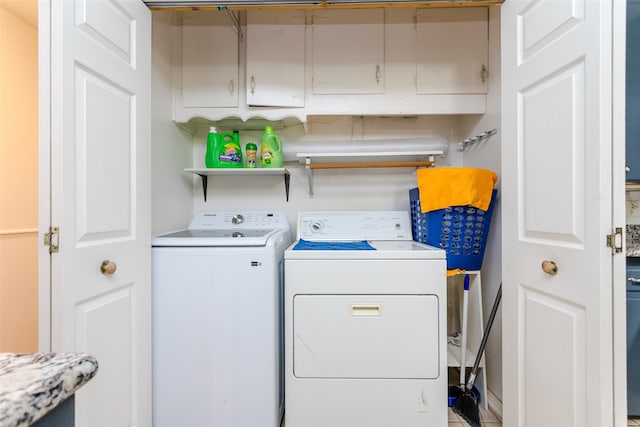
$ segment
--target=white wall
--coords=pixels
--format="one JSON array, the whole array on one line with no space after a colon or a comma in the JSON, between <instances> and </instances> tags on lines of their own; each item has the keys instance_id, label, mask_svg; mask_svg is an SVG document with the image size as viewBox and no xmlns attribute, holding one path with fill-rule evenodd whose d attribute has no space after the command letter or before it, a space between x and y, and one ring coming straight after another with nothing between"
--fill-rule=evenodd
<instances>
[{"instance_id":1,"label":"white wall","mask_svg":"<svg viewBox=\"0 0 640 427\"><path fill-rule=\"evenodd\" d=\"M36 351L38 343L38 277L37 273L38 217L38 67L37 62L38 54L35 0L18 3L0 0L0 352L23 352Z\"/></svg>"},{"instance_id":2,"label":"white wall","mask_svg":"<svg viewBox=\"0 0 640 427\"><path fill-rule=\"evenodd\" d=\"M285 167L291 172L290 199L286 203L283 179L278 177L244 177L232 178L215 176L209 177L208 202L204 203L199 176L194 178L193 207L195 211L221 209L264 209L285 211L288 216L292 230L295 226L298 211L307 210L409 210L408 190L416 186L415 168L338 169L316 170L314 174L314 197L308 196L308 182L306 169L296 162L286 162ZM288 141L390 139L430 137L436 135L443 135L456 142L451 144L450 152L447 157L437 160L441 164L461 164L461 156L456 149L459 138L460 118L456 116L446 116L411 118L384 118L341 116L310 117L305 134L303 125L289 127L275 131L286 145ZM185 163L184 167L204 167L205 144L207 128L202 128L194 136L193 166ZM262 131L240 131L241 145L249 141L259 141Z\"/></svg>"},{"instance_id":3,"label":"white wall","mask_svg":"<svg viewBox=\"0 0 640 427\"><path fill-rule=\"evenodd\" d=\"M285 166L291 173L290 201L286 203L283 180L279 177L244 177L232 178L216 176L209 177L208 202L204 203L200 177L193 178L193 211L228 209L263 209L284 211L288 216L291 228L294 233L298 211L321 210L409 210L408 190L416 186L416 173L414 168L345 169L315 170L314 175L314 197L309 197L307 173L304 167L296 162L286 162ZM416 138L443 135L449 138L449 155L437 160L439 165L450 165L488 168L500 174L500 134L496 135L461 152L457 143L468 136L477 135L487 130L500 127L500 110L499 49L494 49L499 62L493 64L488 108L490 113L480 116L425 116L410 119L339 116L310 118L305 135L302 125L275 131L285 144L289 141L328 140L343 140ZM501 212L499 193L495 207L482 270L483 312L486 320L501 279ZM498 399L502 400L502 363L501 312L499 310L486 348L487 387ZM183 167L204 167L205 144L207 128L202 128L194 136L193 166L187 164ZM242 145L249 141L259 142L261 131L240 131ZM493 18L492 29L499 25L499 17Z\"/></svg>"},{"instance_id":4,"label":"white wall","mask_svg":"<svg viewBox=\"0 0 640 427\"><path fill-rule=\"evenodd\" d=\"M306 169L295 161L284 164L291 174L290 199L286 202L283 179L279 177L209 177L207 203L204 202L200 177L184 174L184 168L203 167L208 125L196 126L192 137L179 130L171 121L169 47L171 34L169 13L165 12L154 13L154 89L153 200L153 231L157 233L187 226L193 212L205 210L263 209L285 211L294 232L298 212L306 210L407 210L409 206L408 190L416 186L415 170L410 168L348 169L315 170L314 197L309 197ZM499 7L490 8L490 93L487 106L488 114L467 116L445 115L387 118L355 116L310 116L305 126L292 119L284 129L275 129L284 143L304 141L419 138L438 135L450 140L448 155L437 160L439 165L467 166L488 168L500 174L500 134L462 152L457 145L460 140L494 128L500 129L500 90ZM492 230L486 251L483 272L484 312L487 317L500 280L501 263L500 236L501 211L498 199L492 222ZM499 313L487 349L488 388L501 400L502 393L501 320ZM259 142L262 130L240 130L241 146L250 141ZM189 209L185 208L186 187L189 192ZM220 132L229 132L233 129L219 129Z\"/></svg>"},{"instance_id":5,"label":"white wall","mask_svg":"<svg viewBox=\"0 0 640 427\"><path fill-rule=\"evenodd\" d=\"M466 119L464 128L471 136L492 129L501 129L500 26L500 7L490 7L489 80L489 93L487 101L487 113L479 117ZM485 319L485 325L501 280L501 230L502 214L500 192L501 181L499 177L496 187L498 191L498 197L494 208L490 234L484 256L482 272L483 304L483 312ZM489 389L498 399L502 400L502 346L501 309L499 309L485 350L485 360L487 367L487 384ZM497 173L500 178L501 166L501 147L502 139L499 132L490 138L467 148L464 154L464 166L479 167L489 169Z\"/></svg>"},{"instance_id":6,"label":"white wall","mask_svg":"<svg viewBox=\"0 0 640 427\"><path fill-rule=\"evenodd\" d=\"M184 165L190 163L192 158L192 143L191 135L179 129L173 122L172 63L171 48L173 41L173 32L172 21L174 17L174 12L153 13L152 30L152 129L151 158L152 184L152 233L157 234L163 231L183 228L193 214L192 200L193 196L191 176L183 172Z\"/></svg>"}]
</instances>

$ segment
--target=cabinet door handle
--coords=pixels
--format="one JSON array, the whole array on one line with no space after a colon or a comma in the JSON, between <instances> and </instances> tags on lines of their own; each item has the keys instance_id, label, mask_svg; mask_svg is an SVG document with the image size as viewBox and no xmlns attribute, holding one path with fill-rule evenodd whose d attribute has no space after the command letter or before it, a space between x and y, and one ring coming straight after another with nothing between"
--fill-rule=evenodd
<instances>
[{"instance_id":1,"label":"cabinet door handle","mask_svg":"<svg viewBox=\"0 0 640 427\"><path fill-rule=\"evenodd\" d=\"M251 94L253 95L255 91L255 80L254 75L252 75L250 81Z\"/></svg>"},{"instance_id":2,"label":"cabinet door handle","mask_svg":"<svg viewBox=\"0 0 640 427\"><path fill-rule=\"evenodd\" d=\"M233 93L234 91L234 84L233 80L230 80L229 82L228 89L230 93Z\"/></svg>"},{"instance_id":3,"label":"cabinet door handle","mask_svg":"<svg viewBox=\"0 0 640 427\"><path fill-rule=\"evenodd\" d=\"M376 64L376 70L375 75L376 79L376 83L379 83L380 81L381 75L381 71L379 63L377 66Z\"/></svg>"},{"instance_id":4,"label":"cabinet door handle","mask_svg":"<svg viewBox=\"0 0 640 427\"><path fill-rule=\"evenodd\" d=\"M640 279L631 277L633 278L626 279L633 285L640 286Z\"/></svg>"},{"instance_id":5,"label":"cabinet door handle","mask_svg":"<svg viewBox=\"0 0 640 427\"><path fill-rule=\"evenodd\" d=\"M481 80L482 84L485 84L488 78L488 71L487 66L483 64L481 68Z\"/></svg>"}]
</instances>

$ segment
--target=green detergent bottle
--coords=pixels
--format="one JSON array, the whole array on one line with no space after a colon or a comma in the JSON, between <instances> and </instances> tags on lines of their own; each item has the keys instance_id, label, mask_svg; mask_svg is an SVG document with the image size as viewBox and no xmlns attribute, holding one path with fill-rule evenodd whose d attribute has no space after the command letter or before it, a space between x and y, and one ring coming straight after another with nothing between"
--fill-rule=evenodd
<instances>
[{"instance_id":1,"label":"green detergent bottle","mask_svg":"<svg viewBox=\"0 0 640 427\"><path fill-rule=\"evenodd\" d=\"M239 135L239 131L234 131L233 134L222 134L223 146L219 153L219 167L226 168L244 168L243 162L242 151L240 144Z\"/></svg>"},{"instance_id":2,"label":"green detergent bottle","mask_svg":"<svg viewBox=\"0 0 640 427\"><path fill-rule=\"evenodd\" d=\"M273 132L272 126L266 126L261 139L261 164L263 168L283 168L283 159L282 144L279 137Z\"/></svg>"},{"instance_id":3,"label":"green detergent bottle","mask_svg":"<svg viewBox=\"0 0 640 427\"><path fill-rule=\"evenodd\" d=\"M211 127L207 136L206 150L205 157L205 166L208 168L215 168L219 167L219 160L218 155L220 150L223 145L222 137L217 131L215 127Z\"/></svg>"},{"instance_id":4,"label":"green detergent bottle","mask_svg":"<svg viewBox=\"0 0 640 427\"><path fill-rule=\"evenodd\" d=\"M209 168L243 168L242 151L240 145L238 132L234 130L234 134L218 134L215 127L211 127L207 139L207 147L205 157L205 165Z\"/></svg>"}]
</instances>

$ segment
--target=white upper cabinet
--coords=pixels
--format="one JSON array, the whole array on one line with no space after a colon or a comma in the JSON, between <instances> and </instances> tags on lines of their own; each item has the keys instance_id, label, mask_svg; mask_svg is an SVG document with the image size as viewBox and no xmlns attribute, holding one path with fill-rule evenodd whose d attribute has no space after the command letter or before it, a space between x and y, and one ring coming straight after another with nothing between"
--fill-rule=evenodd
<instances>
[{"instance_id":1,"label":"white upper cabinet","mask_svg":"<svg viewBox=\"0 0 640 427\"><path fill-rule=\"evenodd\" d=\"M417 10L417 94L479 94L487 92L488 37L488 9L484 7L472 8L426 8Z\"/></svg>"},{"instance_id":2,"label":"white upper cabinet","mask_svg":"<svg viewBox=\"0 0 640 427\"><path fill-rule=\"evenodd\" d=\"M269 11L265 10L247 11L246 50L247 54L246 79L246 92L247 106L305 107L305 12L301 10Z\"/></svg>"},{"instance_id":3,"label":"white upper cabinet","mask_svg":"<svg viewBox=\"0 0 640 427\"><path fill-rule=\"evenodd\" d=\"M319 10L313 12L312 29L312 80L313 94L384 94L384 9L347 9L345 10Z\"/></svg>"},{"instance_id":4,"label":"white upper cabinet","mask_svg":"<svg viewBox=\"0 0 640 427\"><path fill-rule=\"evenodd\" d=\"M184 13L182 31L181 103L184 108L203 107L238 107L238 69L238 35L235 27L226 14L211 12L200 11Z\"/></svg>"},{"instance_id":5,"label":"white upper cabinet","mask_svg":"<svg viewBox=\"0 0 640 427\"><path fill-rule=\"evenodd\" d=\"M239 12L211 11L180 11L182 22L177 28L174 48L175 122L186 123L197 117L214 121L226 118L281 120L285 118L296 118L304 122L308 115L415 115L438 114L483 114L486 108L488 49L488 7L464 8L402 8L291 10L251 10Z\"/></svg>"}]
</instances>

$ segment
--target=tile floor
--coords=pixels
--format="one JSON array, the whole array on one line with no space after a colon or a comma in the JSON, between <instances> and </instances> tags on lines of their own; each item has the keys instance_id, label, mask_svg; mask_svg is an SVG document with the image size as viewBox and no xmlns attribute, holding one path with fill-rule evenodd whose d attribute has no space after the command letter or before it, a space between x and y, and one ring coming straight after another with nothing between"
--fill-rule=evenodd
<instances>
[{"instance_id":1,"label":"tile floor","mask_svg":"<svg viewBox=\"0 0 640 427\"><path fill-rule=\"evenodd\" d=\"M481 405L480 409L480 413L481 425L484 427L502 427L502 423L496 418L494 414L489 411L485 411ZM468 427L468 424L463 420L449 408L449 416L448 427ZM640 426L640 418L629 418L627 426Z\"/></svg>"},{"instance_id":2,"label":"tile floor","mask_svg":"<svg viewBox=\"0 0 640 427\"><path fill-rule=\"evenodd\" d=\"M486 411L481 405L480 409L480 413L481 425L484 427L502 427L501 421L497 419L495 415L489 411ZM463 420L449 408L448 413L448 427L468 427L468 424ZM640 426L640 418L629 418L627 426ZM283 421L281 427L285 427L284 419Z\"/></svg>"},{"instance_id":3,"label":"tile floor","mask_svg":"<svg viewBox=\"0 0 640 427\"><path fill-rule=\"evenodd\" d=\"M484 409L481 405L480 407L480 418L482 426L491 427L502 427L501 421L497 419L493 413ZM460 417L449 407L448 414L448 427L468 427L468 424Z\"/></svg>"}]
</instances>

